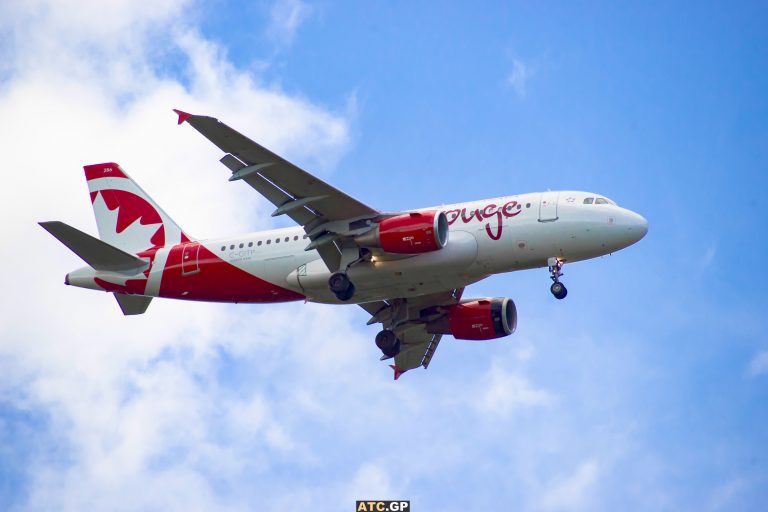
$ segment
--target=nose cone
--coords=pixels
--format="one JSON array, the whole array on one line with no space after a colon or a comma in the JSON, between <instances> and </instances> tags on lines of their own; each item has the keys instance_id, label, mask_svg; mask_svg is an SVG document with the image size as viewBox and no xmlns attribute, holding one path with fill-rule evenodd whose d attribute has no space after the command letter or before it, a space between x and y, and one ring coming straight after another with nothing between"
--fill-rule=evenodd
<instances>
[{"instance_id":1,"label":"nose cone","mask_svg":"<svg viewBox=\"0 0 768 512\"><path fill-rule=\"evenodd\" d=\"M625 230L624 234L626 238L627 246L635 243L642 239L648 232L648 221L642 216L629 210L625 210L621 223Z\"/></svg>"}]
</instances>

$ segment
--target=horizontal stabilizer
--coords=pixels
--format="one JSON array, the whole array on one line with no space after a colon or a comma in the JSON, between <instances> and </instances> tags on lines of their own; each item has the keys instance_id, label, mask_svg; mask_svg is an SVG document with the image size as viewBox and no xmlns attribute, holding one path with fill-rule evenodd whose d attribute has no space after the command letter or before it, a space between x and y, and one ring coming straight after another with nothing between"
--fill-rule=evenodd
<instances>
[{"instance_id":1,"label":"horizontal stabilizer","mask_svg":"<svg viewBox=\"0 0 768 512\"><path fill-rule=\"evenodd\" d=\"M129 295L121 293L113 293L124 315L136 315L143 314L147 309L153 297L134 295Z\"/></svg>"},{"instance_id":2,"label":"horizontal stabilizer","mask_svg":"<svg viewBox=\"0 0 768 512\"><path fill-rule=\"evenodd\" d=\"M38 223L45 229L92 267L97 270L112 271L137 271L148 266L148 262L125 252L101 240L76 229L60 221L50 221Z\"/></svg>"}]
</instances>

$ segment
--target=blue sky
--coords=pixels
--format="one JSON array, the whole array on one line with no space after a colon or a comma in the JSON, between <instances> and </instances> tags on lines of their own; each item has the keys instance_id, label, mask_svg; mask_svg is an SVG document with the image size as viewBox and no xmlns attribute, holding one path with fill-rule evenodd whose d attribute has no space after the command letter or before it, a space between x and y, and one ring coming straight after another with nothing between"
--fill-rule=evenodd
<instances>
[{"instance_id":1,"label":"blue sky","mask_svg":"<svg viewBox=\"0 0 768 512\"><path fill-rule=\"evenodd\" d=\"M0 508L22 510L81 509L282 510L295 503L323 510L352 510L356 498L410 499L417 510L761 510L768 499L768 345L762 275L768 156L768 10L761 4L638 3L633 6L509 3L465 7L427 2L204 2L164 0L150 13L123 0L107 1L98 13L69 0L30 7L19 1L0 6L0 137L9 143L0 158L5 173L3 267L16 269L8 276L0 313ZM372 342L375 333L362 310L315 305L235 306L156 301L142 318L123 319L112 298L61 286L62 275L80 263L33 224L54 217L95 232L80 169L86 162L118 160L179 222L200 237L273 226L265 201L227 182L213 150L198 135L176 127L171 107L215 115L376 208L394 210L547 189L578 189L600 192L649 219L651 232L639 244L611 256L565 267L566 301L551 298L545 269L497 276L469 288L467 296L512 296L520 314L518 333L501 341L479 343L445 340L428 371L412 371L395 384Z\"/></svg>"}]
</instances>

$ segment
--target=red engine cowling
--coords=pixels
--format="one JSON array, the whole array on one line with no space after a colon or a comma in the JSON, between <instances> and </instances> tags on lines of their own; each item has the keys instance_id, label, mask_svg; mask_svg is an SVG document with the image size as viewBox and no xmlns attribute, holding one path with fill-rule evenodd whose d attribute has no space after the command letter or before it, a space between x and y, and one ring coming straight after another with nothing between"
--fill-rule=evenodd
<instances>
[{"instance_id":1,"label":"red engine cowling","mask_svg":"<svg viewBox=\"0 0 768 512\"><path fill-rule=\"evenodd\" d=\"M389 253L400 254L417 254L435 251L444 247L448 240L449 225L445 212L429 211L403 214L387 218L378 223L372 230L357 237L356 241L359 245L369 247L378 247Z\"/></svg>"},{"instance_id":2,"label":"red engine cowling","mask_svg":"<svg viewBox=\"0 0 768 512\"><path fill-rule=\"evenodd\" d=\"M490 299L478 299L447 307L447 316L427 325L427 331L434 334L452 334L456 339L465 340L487 340L507 336L514 332L517 322L517 314L514 302L508 298L494 298Z\"/></svg>"}]
</instances>

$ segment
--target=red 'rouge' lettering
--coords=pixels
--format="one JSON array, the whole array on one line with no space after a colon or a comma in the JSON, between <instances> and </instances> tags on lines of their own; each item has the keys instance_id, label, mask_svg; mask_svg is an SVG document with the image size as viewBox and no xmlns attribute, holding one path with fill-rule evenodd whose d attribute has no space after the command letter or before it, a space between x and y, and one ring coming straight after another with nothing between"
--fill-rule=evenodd
<instances>
[{"instance_id":1,"label":"red 'rouge' lettering","mask_svg":"<svg viewBox=\"0 0 768 512\"><path fill-rule=\"evenodd\" d=\"M470 212L468 219L466 216L466 208L461 209L461 216L463 223L467 223L471 221L473 217L477 217L478 220L482 220L482 214L480 210L478 209Z\"/></svg>"},{"instance_id":2,"label":"red 'rouge' lettering","mask_svg":"<svg viewBox=\"0 0 768 512\"><path fill-rule=\"evenodd\" d=\"M448 219L448 224L451 225L459 219L466 225L474 219L481 221L495 217L495 225L492 229L491 222L486 223L485 228L488 235L492 240L499 240L502 234L503 228L502 216L506 218L514 217L521 213L517 200L512 200L504 204L500 209L495 203L486 204L484 207L472 210L468 214L466 208L450 210L445 212Z\"/></svg>"},{"instance_id":3,"label":"red 'rouge' lettering","mask_svg":"<svg viewBox=\"0 0 768 512\"><path fill-rule=\"evenodd\" d=\"M520 208L513 212L513 209L518 206L518 201L512 200L505 204L502 208L503 213L505 217L513 217L521 213Z\"/></svg>"},{"instance_id":4,"label":"red 'rouge' lettering","mask_svg":"<svg viewBox=\"0 0 768 512\"><path fill-rule=\"evenodd\" d=\"M496 205L492 203L486 206L483 210L483 217L488 218L495 216L496 218L496 231L495 235L492 231L490 222L485 225L486 231L489 237L493 240L498 240L501 236L503 227L502 226L502 213L497 209Z\"/></svg>"}]
</instances>

